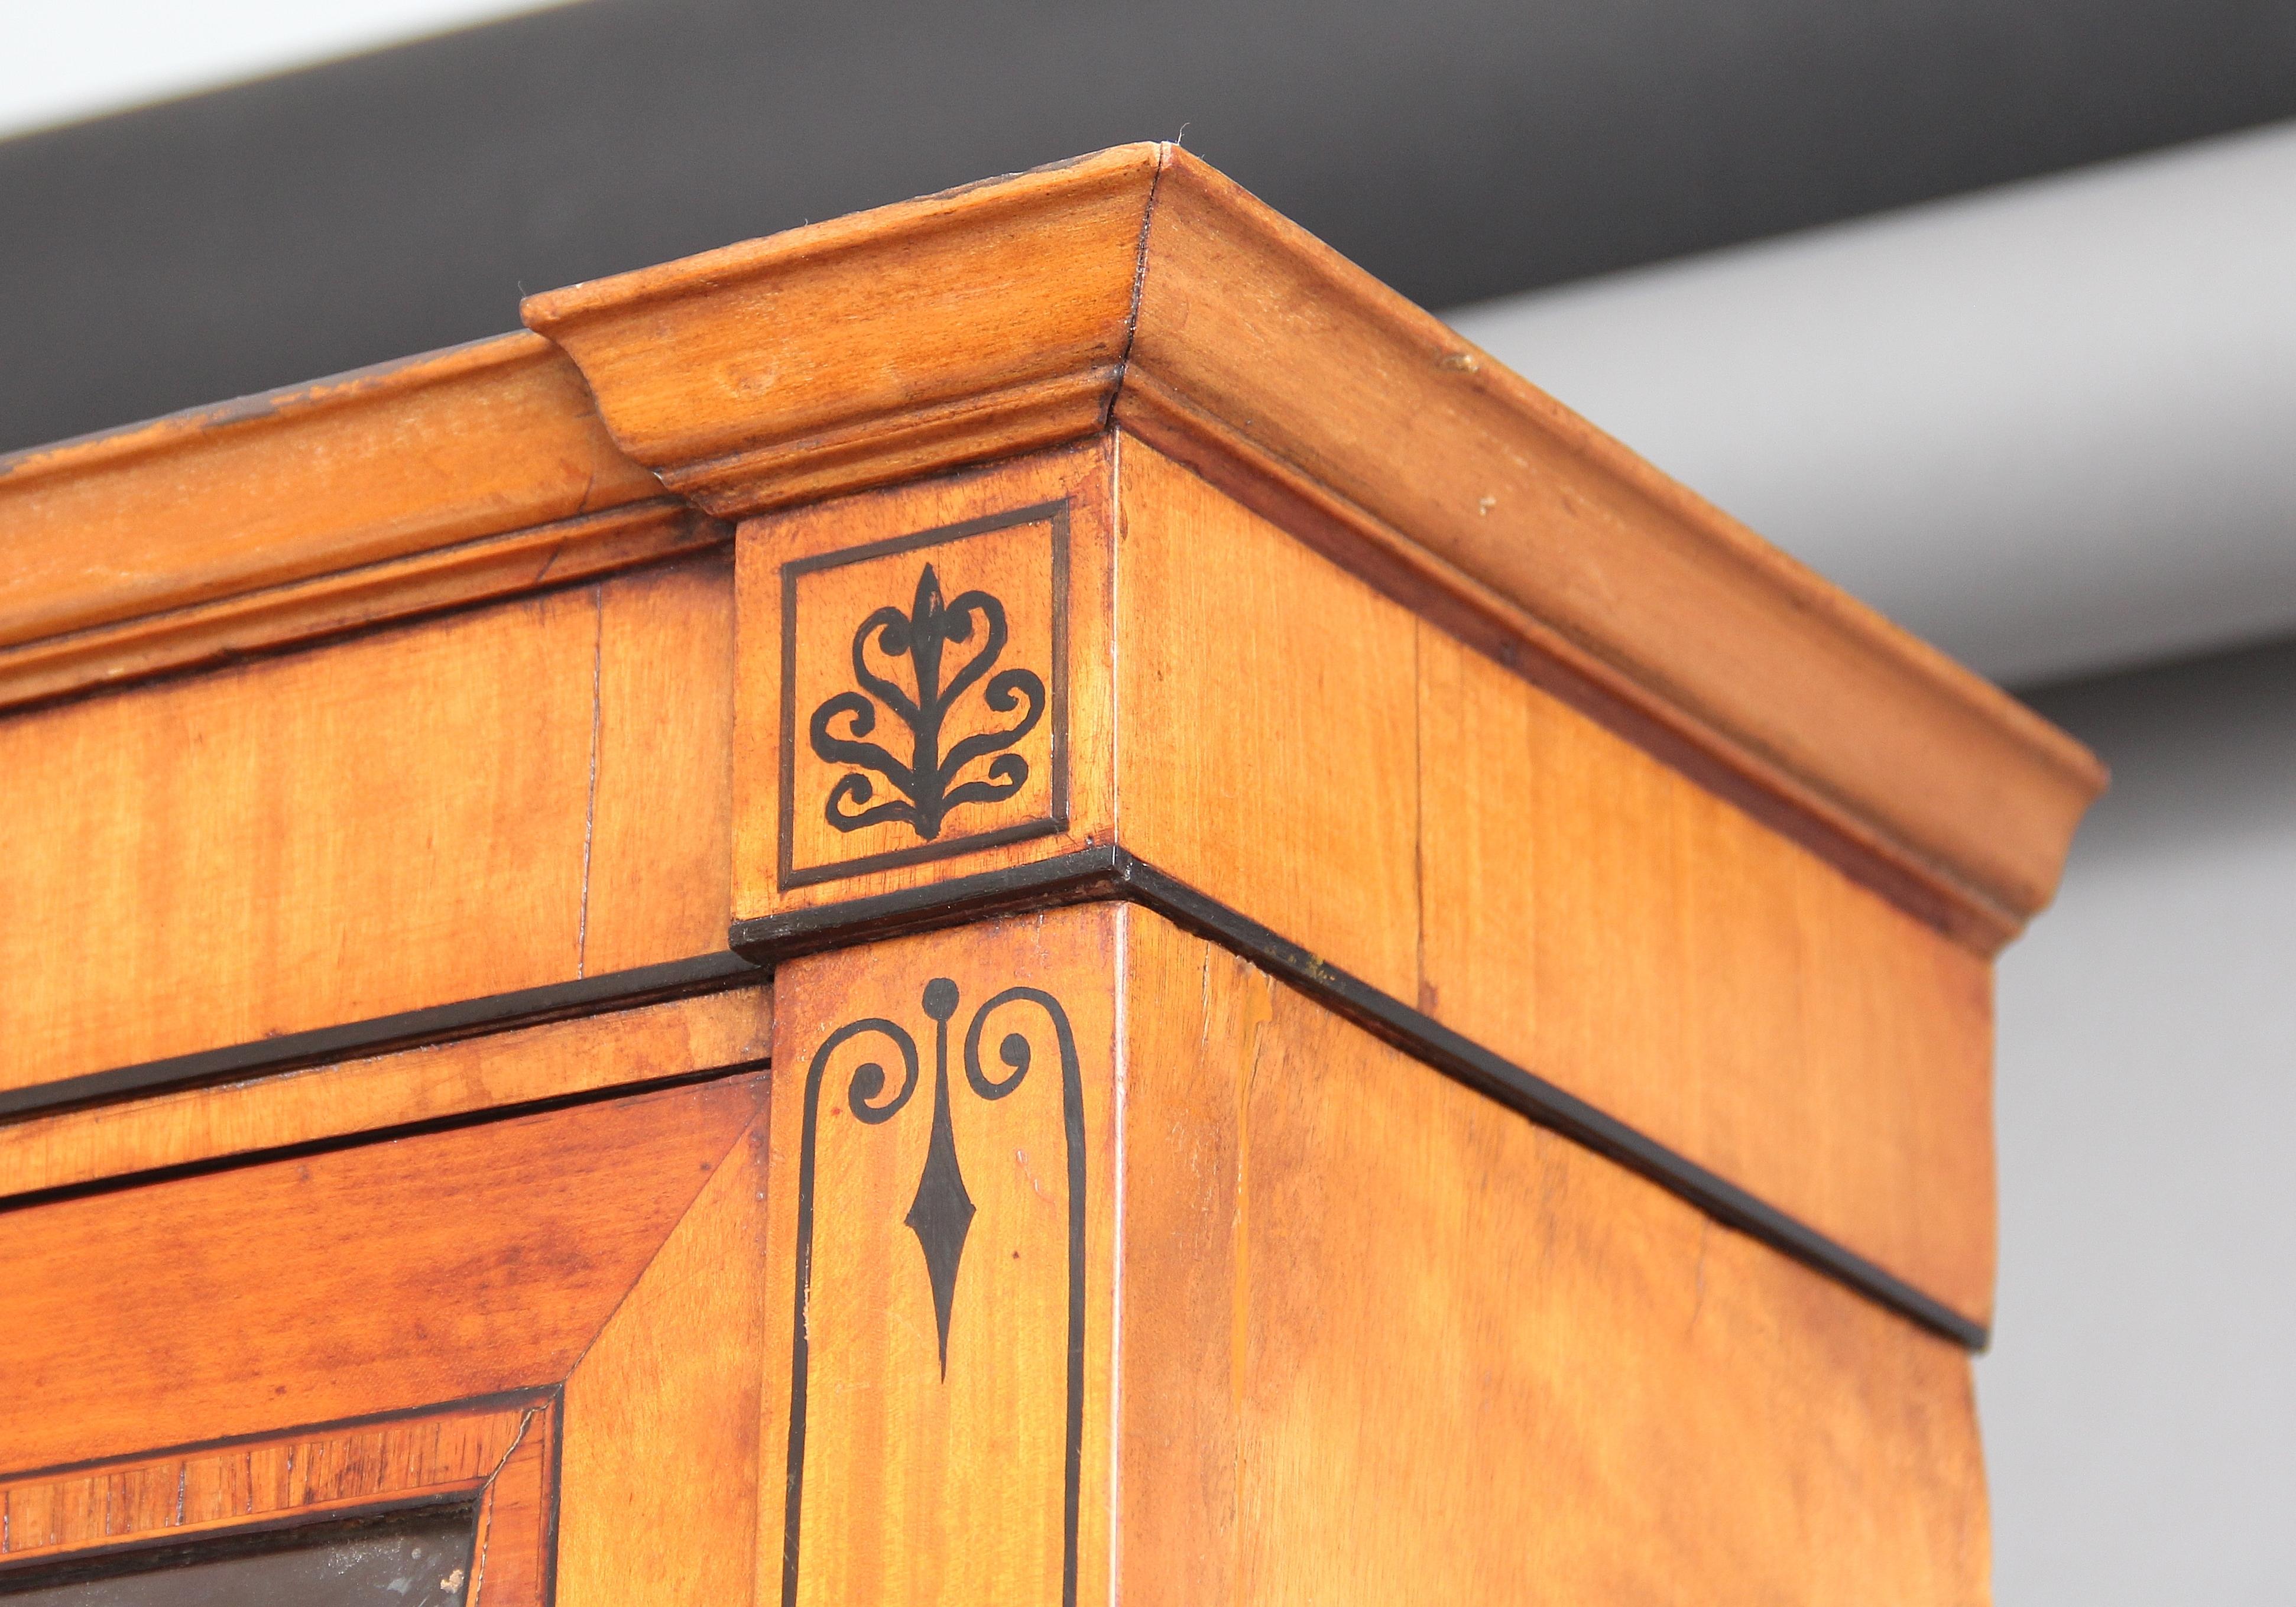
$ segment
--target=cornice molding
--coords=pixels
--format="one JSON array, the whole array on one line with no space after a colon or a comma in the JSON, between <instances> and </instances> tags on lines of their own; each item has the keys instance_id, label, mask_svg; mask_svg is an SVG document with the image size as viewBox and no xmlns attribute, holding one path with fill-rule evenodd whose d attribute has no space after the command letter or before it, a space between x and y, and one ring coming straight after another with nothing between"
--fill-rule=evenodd
<instances>
[{"instance_id":1,"label":"cornice molding","mask_svg":"<svg viewBox=\"0 0 2296 1607\"><path fill-rule=\"evenodd\" d=\"M2053 894L2074 825L2105 779L2093 755L2022 706L1774 549L1201 163L1170 146L1135 146L530 299L523 315L579 364L616 440L668 484L726 519L1002 457L1116 426L1150 440L1410 605L1763 816L1918 914L1988 952L2014 935Z\"/></svg>"},{"instance_id":2,"label":"cornice molding","mask_svg":"<svg viewBox=\"0 0 2296 1607\"><path fill-rule=\"evenodd\" d=\"M1119 429L1154 444L1411 607L1751 809L1924 919L1989 952L2048 901L2079 815L2104 782L2095 758L2036 715L1793 562L1182 151L1141 144L529 299L522 312L533 331L0 460L0 708L636 564L725 539L720 520L944 471Z\"/></svg>"},{"instance_id":3,"label":"cornice molding","mask_svg":"<svg viewBox=\"0 0 2296 1607\"><path fill-rule=\"evenodd\" d=\"M1105 430L1133 336L1146 220L1167 152L1144 144L866 212L601 281L529 297L521 309L527 324L561 345L581 368L615 441L670 488L726 519L1030 450Z\"/></svg>"},{"instance_id":4,"label":"cornice molding","mask_svg":"<svg viewBox=\"0 0 2296 1607\"><path fill-rule=\"evenodd\" d=\"M278 647L349 628L569 581L723 540L726 534L618 450L598 420L578 373L548 341L523 332L0 459L0 707L14 706Z\"/></svg>"}]
</instances>

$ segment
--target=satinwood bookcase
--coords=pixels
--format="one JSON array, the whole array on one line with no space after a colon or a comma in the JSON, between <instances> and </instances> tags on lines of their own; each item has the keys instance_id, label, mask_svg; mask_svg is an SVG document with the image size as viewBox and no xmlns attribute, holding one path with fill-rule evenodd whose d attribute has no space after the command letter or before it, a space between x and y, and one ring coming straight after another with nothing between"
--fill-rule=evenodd
<instances>
[{"instance_id":1,"label":"satinwood bookcase","mask_svg":"<svg viewBox=\"0 0 2296 1607\"><path fill-rule=\"evenodd\" d=\"M528 299L521 332L0 462L0 1588L41 1603L186 1602L239 1569L297 1601L373 1561L399 1604L753 1607L1456 1602L1975 1603L1988 1597L1988 1523L1970 1376L1994 1282L1991 961L2047 899L2099 767L2038 717L1797 566L1180 151L1139 145Z\"/></svg>"}]
</instances>

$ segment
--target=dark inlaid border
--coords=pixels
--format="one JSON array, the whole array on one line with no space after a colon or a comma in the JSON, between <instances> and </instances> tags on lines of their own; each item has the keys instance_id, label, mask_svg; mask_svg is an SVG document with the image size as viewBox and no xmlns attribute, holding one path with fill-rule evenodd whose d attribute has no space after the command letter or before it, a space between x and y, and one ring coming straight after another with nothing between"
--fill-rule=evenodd
<instances>
[{"instance_id":1,"label":"dark inlaid border","mask_svg":"<svg viewBox=\"0 0 2296 1607\"><path fill-rule=\"evenodd\" d=\"M883 1017L863 1017L829 1032L809 1059L804 1087L798 1193L789 1433L784 1485L783 1607L795 1607L799 1592L811 1340L811 1300L819 1101L823 1079L833 1054L847 1042L881 1033L901 1052L907 1077L898 1093L881 1103L871 1103L882 1086L872 1090L857 1078L844 1106L865 1126L886 1122L906 1105L921 1080L920 1057L914 1041L898 1023ZM1060 1057L1068 1192L1068 1280L1063 1459L1063 1529L1062 1607L1077 1607L1086 1355L1087 1180L1080 1059L1066 1010L1053 994L1024 984L1006 988L977 1008L964 1048L967 1081L987 1099L1003 1098L1026 1074L1025 1066L998 1087L982 1086L977 1053L980 1030L991 1013L1004 1004L1026 1001L1041 1008L1054 1029ZM947 1028L958 995L944 978L927 984L925 1004L936 1024L936 1122L947 1124ZM947 1375L947 1292L936 1287L943 1382ZM947 1012L933 1013L934 989L947 988Z\"/></svg>"},{"instance_id":2,"label":"dark inlaid border","mask_svg":"<svg viewBox=\"0 0 2296 1607\"><path fill-rule=\"evenodd\" d=\"M1939 1334L1976 1350L1988 1345L1988 1330L1798 1219L1523 1068L1496 1054L1114 845L1103 845L1014 867L736 923L730 933L733 951L206 1051L0 1093L0 1119L269 1072L725 988L762 979L761 968L797 955L1025 910L1119 898L1136 902L1262 966L1422 1062L1668 1189L1702 1210Z\"/></svg>"},{"instance_id":3,"label":"dark inlaid border","mask_svg":"<svg viewBox=\"0 0 2296 1607\"><path fill-rule=\"evenodd\" d=\"M0 1119L131 1096L144 1096L237 1078L270 1073L727 988L765 979L756 965L737 954L718 953L260 1039L0 1092Z\"/></svg>"},{"instance_id":4,"label":"dark inlaid border","mask_svg":"<svg viewBox=\"0 0 2296 1607\"><path fill-rule=\"evenodd\" d=\"M1984 1349L1988 1330L1785 1212L1536 1074L1498 1055L1114 845L1106 844L1016 868L737 923L730 935L734 948L765 964L818 950L939 927L1021 909L1114 898L1136 901L1269 971L1420 1061L1672 1192L1704 1212L1964 1347Z\"/></svg>"},{"instance_id":5,"label":"dark inlaid border","mask_svg":"<svg viewBox=\"0 0 2296 1607\"><path fill-rule=\"evenodd\" d=\"M778 808L777 885L785 890L937 860L1063 832L1069 824L1068 618L1070 600L1070 503L1064 497L905 536L788 562L782 566L781 679ZM797 581L802 576L915 550L948 545L975 536L1040 523L1050 526L1052 553L1052 662L1049 668L1049 755L1051 791L1048 813L1031 820L905 849L805 867L794 867L797 650Z\"/></svg>"}]
</instances>

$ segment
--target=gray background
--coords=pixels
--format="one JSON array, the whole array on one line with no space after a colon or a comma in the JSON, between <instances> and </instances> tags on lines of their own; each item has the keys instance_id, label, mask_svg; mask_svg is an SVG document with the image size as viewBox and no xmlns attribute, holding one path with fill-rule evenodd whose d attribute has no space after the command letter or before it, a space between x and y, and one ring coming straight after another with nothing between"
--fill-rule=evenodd
<instances>
[{"instance_id":1,"label":"gray background","mask_svg":"<svg viewBox=\"0 0 2296 1607\"><path fill-rule=\"evenodd\" d=\"M1997 994L2002 1250L1996 1345L1976 1369L1994 1505L1997 1590L2004 1603L2285 1603L2296 1573L2296 1192L2288 1158L2296 1124L2296 646L2278 646L2052 690L2033 701L2113 760L2116 787L2082 829L2057 906L2003 961Z\"/></svg>"}]
</instances>

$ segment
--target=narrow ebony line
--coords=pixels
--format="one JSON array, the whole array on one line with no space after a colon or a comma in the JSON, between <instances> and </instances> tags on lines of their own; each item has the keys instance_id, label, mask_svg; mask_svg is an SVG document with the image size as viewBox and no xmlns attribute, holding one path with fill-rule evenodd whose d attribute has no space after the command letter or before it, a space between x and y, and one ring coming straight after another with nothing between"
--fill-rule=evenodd
<instances>
[{"instance_id":1,"label":"narrow ebony line","mask_svg":"<svg viewBox=\"0 0 2296 1607\"><path fill-rule=\"evenodd\" d=\"M197 1160L142 1168L45 1188L0 1193L0 1216L55 1203L430 1136L676 1089L755 1072L768 1063L755 1060L644 1079L613 1083L517 1102L482 1106L417 1119L203 1157Z\"/></svg>"},{"instance_id":2,"label":"narrow ebony line","mask_svg":"<svg viewBox=\"0 0 2296 1607\"><path fill-rule=\"evenodd\" d=\"M520 1387L352 1416L286 1425L127 1452L93 1459L11 1471L7 1476L11 1485L80 1473L94 1473L171 1459L196 1456L247 1445L274 1443L291 1439L345 1435L378 1425L495 1409L530 1409L556 1404L563 1390L561 1385Z\"/></svg>"},{"instance_id":3,"label":"narrow ebony line","mask_svg":"<svg viewBox=\"0 0 2296 1607\"><path fill-rule=\"evenodd\" d=\"M1396 1046L1541 1124L1660 1185L1717 1219L1757 1238L1965 1347L1983 1349L1988 1330L1800 1221L1591 1104L1498 1055L1160 872L1136 861L1125 881L1141 902L1234 950L1326 1002Z\"/></svg>"},{"instance_id":4,"label":"narrow ebony line","mask_svg":"<svg viewBox=\"0 0 2296 1607\"><path fill-rule=\"evenodd\" d=\"M0 1092L0 1119L133 1095L145 1095L230 1078L273 1072L424 1044L722 989L761 977L754 964L736 954L722 952L242 1043Z\"/></svg>"},{"instance_id":5,"label":"narrow ebony line","mask_svg":"<svg viewBox=\"0 0 2296 1607\"><path fill-rule=\"evenodd\" d=\"M1260 964L1425 1063L1659 1184L1709 1214L1936 1332L1973 1349L1988 1344L1988 1330L1792 1216L1519 1065L1514 1064L1114 845L1100 845L1055 857L922 887L735 923L730 951L248 1043L0 1093L0 1118L182 1087L726 988L758 977L760 968L796 955L1025 910L1112 898L1132 899Z\"/></svg>"},{"instance_id":6,"label":"narrow ebony line","mask_svg":"<svg viewBox=\"0 0 2296 1607\"><path fill-rule=\"evenodd\" d=\"M1122 895L1128 867L1138 864L1125 849L1104 844L1003 870L953 879L921 887L736 922L731 930L729 947L758 964L769 964L813 952L1024 910L1096 900Z\"/></svg>"},{"instance_id":7,"label":"narrow ebony line","mask_svg":"<svg viewBox=\"0 0 2296 1607\"><path fill-rule=\"evenodd\" d=\"M1115 898L1135 901L1259 964L1425 1063L1661 1185L1707 1213L1967 1348L1983 1349L1987 1329L1799 1220L1585 1101L1493 1053L1115 845L1102 845L1037 863L915 889L735 924L731 947L764 964L826 948L941 927L1001 913Z\"/></svg>"}]
</instances>

